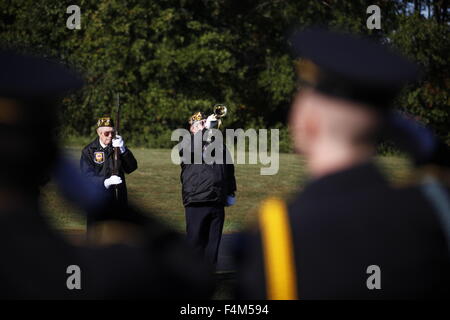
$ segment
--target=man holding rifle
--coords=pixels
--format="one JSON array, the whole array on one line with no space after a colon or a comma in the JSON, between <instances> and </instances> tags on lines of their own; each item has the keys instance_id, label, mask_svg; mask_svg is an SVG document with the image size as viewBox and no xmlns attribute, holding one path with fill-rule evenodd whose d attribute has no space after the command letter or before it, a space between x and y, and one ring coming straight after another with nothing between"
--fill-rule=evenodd
<instances>
[{"instance_id":1,"label":"man holding rifle","mask_svg":"<svg viewBox=\"0 0 450 320\"><path fill-rule=\"evenodd\" d=\"M80 161L81 170L84 175L91 179L93 183L110 195L112 201L116 201L126 205L127 202L127 190L125 180L125 173L129 174L137 169L137 162L131 151L126 147L123 139L115 130L113 122L110 117L101 117L97 123L97 131L98 137L83 149ZM101 219L101 217L88 217L87 226ZM115 159L115 151L118 155L117 162Z\"/></svg>"}]
</instances>

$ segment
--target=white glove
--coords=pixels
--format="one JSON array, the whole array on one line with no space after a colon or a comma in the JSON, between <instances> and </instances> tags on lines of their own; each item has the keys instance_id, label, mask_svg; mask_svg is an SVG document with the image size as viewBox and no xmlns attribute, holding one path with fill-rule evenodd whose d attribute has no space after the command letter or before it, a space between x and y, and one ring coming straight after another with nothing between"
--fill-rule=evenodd
<instances>
[{"instance_id":1,"label":"white glove","mask_svg":"<svg viewBox=\"0 0 450 320\"><path fill-rule=\"evenodd\" d=\"M110 178L106 179L105 178L104 185L107 190L112 185L117 185L122 183L122 179L118 176L117 175L112 175Z\"/></svg>"},{"instance_id":2,"label":"white glove","mask_svg":"<svg viewBox=\"0 0 450 320\"><path fill-rule=\"evenodd\" d=\"M227 197L226 204L227 206L231 206L235 204L236 203L236 199L235 196L228 195Z\"/></svg>"},{"instance_id":3,"label":"white glove","mask_svg":"<svg viewBox=\"0 0 450 320\"><path fill-rule=\"evenodd\" d=\"M112 141L112 146L120 148L121 153L124 153L126 149L125 150L125 145L123 140L121 136L120 135L116 135L114 139Z\"/></svg>"},{"instance_id":4,"label":"white glove","mask_svg":"<svg viewBox=\"0 0 450 320\"><path fill-rule=\"evenodd\" d=\"M217 120L215 116L216 115L211 115L206 119L205 128L208 129L209 129L217 127Z\"/></svg>"}]
</instances>

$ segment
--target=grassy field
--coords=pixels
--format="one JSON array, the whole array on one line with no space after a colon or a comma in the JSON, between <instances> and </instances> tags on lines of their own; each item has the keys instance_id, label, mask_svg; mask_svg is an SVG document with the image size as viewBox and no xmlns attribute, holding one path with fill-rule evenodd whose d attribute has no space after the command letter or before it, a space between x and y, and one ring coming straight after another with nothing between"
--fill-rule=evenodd
<instances>
[{"instance_id":1,"label":"grassy field","mask_svg":"<svg viewBox=\"0 0 450 320\"><path fill-rule=\"evenodd\" d=\"M185 231L184 210L181 200L180 166L172 163L169 149L142 149L136 148L133 152L138 161L139 169L127 177L128 192L130 200L142 207L179 231ZM224 232L229 233L242 230L253 218L259 203L268 196L277 196L288 199L306 183L305 160L293 154L280 154L280 168L278 174L271 176L260 176L261 165L236 165L236 176L238 188L236 205L226 209L226 216ZM50 183L43 191L43 204L52 225L61 230L81 230L85 229L84 219L77 209L62 199L54 186ZM409 163L403 157L378 157L378 159L390 178L397 182L405 181L409 173ZM82 148L70 148L65 150L76 159L78 159Z\"/></svg>"}]
</instances>

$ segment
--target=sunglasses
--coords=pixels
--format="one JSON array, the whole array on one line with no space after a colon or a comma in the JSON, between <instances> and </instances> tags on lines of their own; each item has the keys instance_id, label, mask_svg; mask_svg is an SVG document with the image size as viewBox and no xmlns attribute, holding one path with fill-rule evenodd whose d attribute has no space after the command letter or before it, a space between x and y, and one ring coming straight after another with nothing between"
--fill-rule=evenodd
<instances>
[{"instance_id":1,"label":"sunglasses","mask_svg":"<svg viewBox=\"0 0 450 320\"><path fill-rule=\"evenodd\" d=\"M107 131L102 133L105 137L109 137L109 136L114 134L114 131Z\"/></svg>"}]
</instances>

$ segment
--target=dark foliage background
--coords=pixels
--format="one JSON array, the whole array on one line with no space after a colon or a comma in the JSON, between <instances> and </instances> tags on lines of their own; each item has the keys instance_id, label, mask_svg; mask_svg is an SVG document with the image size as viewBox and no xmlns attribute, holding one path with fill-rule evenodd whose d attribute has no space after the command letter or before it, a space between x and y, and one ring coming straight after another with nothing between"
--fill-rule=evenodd
<instances>
[{"instance_id":1,"label":"dark foliage background","mask_svg":"<svg viewBox=\"0 0 450 320\"><path fill-rule=\"evenodd\" d=\"M96 117L112 112L116 93L120 93L123 115L122 127L129 143L150 147L170 147L170 134L173 129L186 126L186 120L195 111L212 112L212 106L218 102L227 104L229 112L224 124L229 128L281 128L282 151L291 149L285 120L295 85L292 60L286 39L292 29L318 24L368 35L383 42L388 42L419 63L424 68L424 76L421 81L405 89L396 102L397 107L433 128L449 144L449 87L450 83L448 54L450 50L448 1L381 1L295 0L237 1L215 0L95 0L67 1L2 0L0 4L0 40L3 46L31 47L35 52L60 59L84 72L87 85L83 91L64 100L63 105L64 126L60 129L63 138L78 136L92 136ZM66 8L73 3L81 7L81 30L66 29ZM376 4L382 9L381 30L367 30L367 5Z\"/></svg>"}]
</instances>

